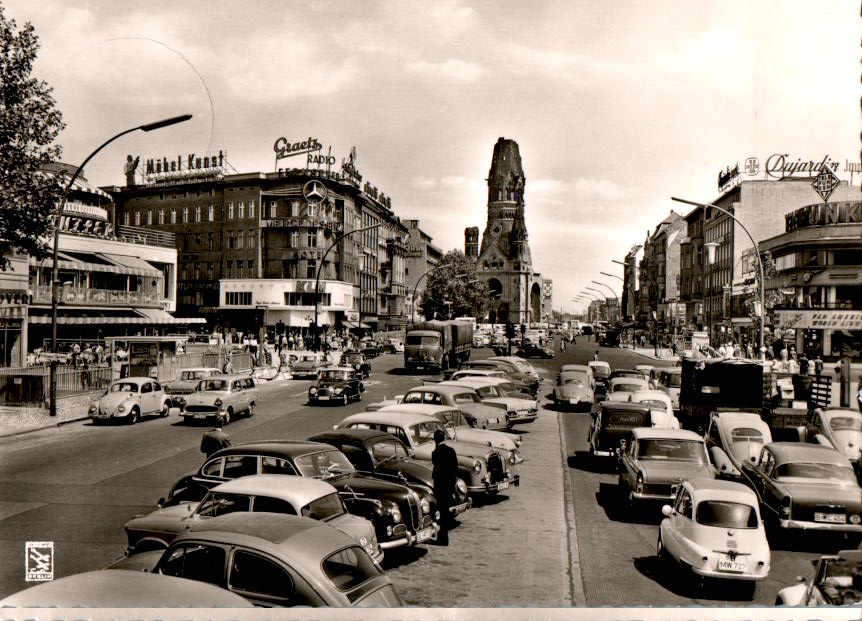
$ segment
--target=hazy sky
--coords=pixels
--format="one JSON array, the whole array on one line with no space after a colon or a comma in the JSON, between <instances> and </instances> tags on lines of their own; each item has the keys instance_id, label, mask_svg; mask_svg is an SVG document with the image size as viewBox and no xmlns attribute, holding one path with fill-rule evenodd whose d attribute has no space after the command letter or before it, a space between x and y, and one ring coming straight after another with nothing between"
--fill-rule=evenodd
<instances>
[{"instance_id":1,"label":"hazy sky","mask_svg":"<svg viewBox=\"0 0 862 621\"><path fill-rule=\"evenodd\" d=\"M340 160L356 145L359 172L390 197L397 216L417 219L441 249L463 248L464 227L486 225L487 177L494 142L501 136L518 141L526 177L526 219L535 270L554 281L554 309L575 310L571 298L592 280L604 280L620 292L620 281L598 275L600 271L622 274L618 260L672 209L687 213L670 195L705 201L715 199L717 171L753 155L762 161L775 152L817 161L826 156L843 163L860 161L860 8L848 0L719 1L417 2L170 1L124 2L117 1L1 0L8 18L33 22L42 44L35 74L51 84L67 125L60 138L66 162L77 164L102 141L128 127L189 111L195 118L184 125L125 137L97 156L85 172L95 185L122 184L125 156L166 157L224 150L237 172L274 171L273 141L282 136L293 142L314 136Z\"/></svg>"}]
</instances>

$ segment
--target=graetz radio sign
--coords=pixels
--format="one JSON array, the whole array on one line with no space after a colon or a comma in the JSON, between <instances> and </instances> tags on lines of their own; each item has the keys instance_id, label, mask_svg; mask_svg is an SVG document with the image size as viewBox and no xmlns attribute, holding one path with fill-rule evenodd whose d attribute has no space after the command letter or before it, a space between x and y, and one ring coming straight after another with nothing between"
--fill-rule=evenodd
<instances>
[{"instance_id":1,"label":"graetz radio sign","mask_svg":"<svg viewBox=\"0 0 862 621\"><path fill-rule=\"evenodd\" d=\"M275 142L273 146L276 156L276 161L290 157L306 153L310 154L313 152L322 150L322 144L315 138L309 137L303 141L291 143L284 137L280 137Z\"/></svg>"}]
</instances>

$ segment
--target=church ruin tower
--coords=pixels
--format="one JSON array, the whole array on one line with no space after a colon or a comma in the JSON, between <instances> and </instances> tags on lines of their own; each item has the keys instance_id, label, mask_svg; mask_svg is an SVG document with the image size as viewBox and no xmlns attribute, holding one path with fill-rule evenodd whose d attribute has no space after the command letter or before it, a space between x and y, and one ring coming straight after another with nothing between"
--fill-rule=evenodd
<instances>
[{"instance_id":1,"label":"church ruin tower","mask_svg":"<svg viewBox=\"0 0 862 621\"><path fill-rule=\"evenodd\" d=\"M465 247L464 252L466 257L474 260L478 258L479 238L479 230L476 226L465 228Z\"/></svg>"},{"instance_id":2,"label":"church ruin tower","mask_svg":"<svg viewBox=\"0 0 862 621\"><path fill-rule=\"evenodd\" d=\"M487 223L482 237L477 266L478 273L487 279L492 298L489 320L495 323L534 323L542 320L541 295L542 286L541 277L533 272L526 225L524 196L525 180L518 144L513 140L500 137L494 147L491 166L487 181L488 186Z\"/></svg>"}]
</instances>

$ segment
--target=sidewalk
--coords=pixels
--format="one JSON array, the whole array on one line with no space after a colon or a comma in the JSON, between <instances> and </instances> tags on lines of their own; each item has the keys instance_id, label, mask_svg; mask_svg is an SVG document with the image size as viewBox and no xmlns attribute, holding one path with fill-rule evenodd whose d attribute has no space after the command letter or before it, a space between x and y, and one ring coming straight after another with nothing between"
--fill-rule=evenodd
<instances>
[{"instance_id":1,"label":"sidewalk","mask_svg":"<svg viewBox=\"0 0 862 621\"><path fill-rule=\"evenodd\" d=\"M656 356L654 347L639 347L637 346L633 348L627 347L620 348L653 360L658 360L676 363L680 360L680 355L662 356Z\"/></svg>"}]
</instances>

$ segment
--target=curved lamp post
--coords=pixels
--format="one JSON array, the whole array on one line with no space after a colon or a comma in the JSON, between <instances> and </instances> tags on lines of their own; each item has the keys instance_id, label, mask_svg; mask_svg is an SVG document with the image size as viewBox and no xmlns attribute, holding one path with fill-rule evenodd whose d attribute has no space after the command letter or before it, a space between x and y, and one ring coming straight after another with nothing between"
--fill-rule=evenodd
<instances>
[{"instance_id":1,"label":"curved lamp post","mask_svg":"<svg viewBox=\"0 0 862 621\"><path fill-rule=\"evenodd\" d=\"M76 170L64 188L64 192L54 218L53 259L51 287L51 351L55 355L51 363L49 407L49 416L56 416L56 388L57 318L58 296L59 288L58 263L60 221L72 186L89 161L106 146L124 135L140 130L145 132L149 132L186 121L192 118L192 114L185 114L127 129L111 137L90 153L80 166Z\"/></svg>"},{"instance_id":2,"label":"curved lamp post","mask_svg":"<svg viewBox=\"0 0 862 621\"><path fill-rule=\"evenodd\" d=\"M609 320L608 304L607 300L608 300L607 296L600 290L590 287L586 287L586 289L601 295L599 298L600 304L605 304L606 316L606 320L610 321Z\"/></svg>"},{"instance_id":3,"label":"curved lamp post","mask_svg":"<svg viewBox=\"0 0 862 621\"><path fill-rule=\"evenodd\" d=\"M713 208L727 215L737 222L749 238L753 245L754 250L754 254L757 259L759 274L760 320L760 337L759 348L761 357L761 361L765 360L764 326L765 316L764 270L757 243L746 226L729 211L713 204L695 202L671 196L671 200L687 204L704 208ZM708 255L711 250L707 249ZM712 313L710 307L710 318Z\"/></svg>"},{"instance_id":4,"label":"curved lamp post","mask_svg":"<svg viewBox=\"0 0 862 621\"><path fill-rule=\"evenodd\" d=\"M609 289L614 297L616 301L616 304L618 309L620 308L620 304L618 296L616 294L612 288L608 285L602 282L592 280L591 282L603 286Z\"/></svg>"},{"instance_id":5,"label":"curved lamp post","mask_svg":"<svg viewBox=\"0 0 862 621\"><path fill-rule=\"evenodd\" d=\"M329 252L343 240L348 237L354 234L382 227L382 223L372 225L350 231L337 236L330 246L325 251L318 265L316 273L314 293L315 293L314 304L314 352L320 351L320 343L318 323L318 313L320 298L319 286L321 269ZM361 307L362 301L360 297L360 317L361 315ZM360 272L360 279L362 277Z\"/></svg>"}]
</instances>

